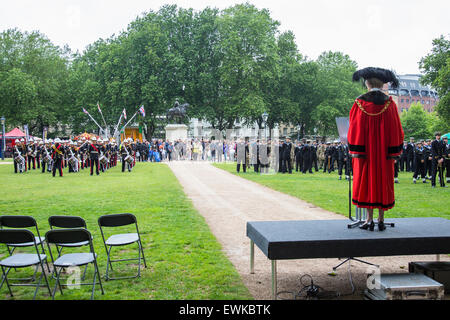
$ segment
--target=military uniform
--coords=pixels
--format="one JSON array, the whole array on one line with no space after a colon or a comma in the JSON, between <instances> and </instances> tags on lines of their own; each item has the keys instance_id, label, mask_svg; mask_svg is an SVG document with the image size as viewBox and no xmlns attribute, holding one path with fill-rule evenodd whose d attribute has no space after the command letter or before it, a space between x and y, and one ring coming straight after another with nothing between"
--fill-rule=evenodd
<instances>
[{"instance_id":1,"label":"military uniform","mask_svg":"<svg viewBox=\"0 0 450 320\"><path fill-rule=\"evenodd\" d=\"M241 143L236 144L237 164L237 171L239 174L241 163L243 166L243 172L245 173L247 168L249 155L249 147L247 143L245 143L241 142Z\"/></svg>"},{"instance_id":2,"label":"military uniform","mask_svg":"<svg viewBox=\"0 0 450 320\"><path fill-rule=\"evenodd\" d=\"M450 183L450 146L447 142L447 138L443 140L444 144L444 162L446 174L446 182L449 183Z\"/></svg>"},{"instance_id":3,"label":"military uniform","mask_svg":"<svg viewBox=\"0 0 450 320\"><path fill-rule=\"evenodd\" d=\"M325 170L326 166L325 155L326 145L321 143L317 149L317 155L319 164L319 168L324 168Z\"/></svg>"},{"instance_id":4,"label":"military uniform","mask_svg":"<svg viewBox=\"0 0 450 320\"><path fill-rule=\"evenodd\" d=\"M51 172L52 163L47 163L43 160L47 157L48 154L51 158L52 151L51 144L50 146L47 142L46 144L42 146L41 150L42 158L42 173L45 173L46 167L47 165L47 171L50 172Z\"/></svg>"},{"instance_id":5,"label":"military uniform","mask_svg":"<svg viewBox=\"0 0 450 320\"><path fill-rule=\"evenodd\" d=\"M440 187L445 187L445 185L443 173L443 163L439 163L440 161L444 159L444 148L445 148L444 144L439 140L437 139L432 142L431 148L432 156L432 174L431 179L432 187L436 187L436 174L439 172Z\"/></svg>"},{"instance_id":6,"label":"military uniform","mask_svg":"<svg viewBox=\"0 0 450 320\"><path fill-rule=\"evenodd\" d=\"M325 151L325 157L326 161L324 169L324 174L327 170L330 174L332 170L333 171L334 171L334 167L333 165L334 159L335 147L329 143L326 144L328 145Z\"/></svg>"},{"instance_id":7,"label":"military uniform","mask_svg":"<svg viewBox=\"0 0 450 320\"><path fill-rule=\"evenodd\" d=\"M343 144L342 144L337 147L338 154L338 168L339 180L343 179L342 178L342 173L344 166L345 168L345 175L347 180L349 176L348 160L349 155L349 151L347 145Z\"/></svg>"},{"instance_id":8,"label":"military uniform","mask_svg":"<svg viewBox=\"0 0 450 320\"><path fill-rule=\"evenodd\" d=\"M14 169L14 173L18 173L19 169L21 169L20 172L21 173L22 173L26 171L26 160L23 164L23 166L22 168L19 168L19 164L15 161L15 158L19 156L22 156L25 161L26 157L25 159L26 153L26 149L21 143L20 145L20 141L16 140L16 144L14 148L13 149Z\"/></svg>"},{"instance_id":9,"label":"military uniform","mask_svg":"<svg viewBox=\"0 0 450 320\"><path fill-rule=\"evenodd\" d=\"M427 142L424 146L424 150L425 156L424 155L425 161L425 169L426 177L429 179L431 179L432 167L432 159L431 144L431 140L427 140Z\"/></svg>"},{"instance_id":10,"label":"military uniform","mask_svg":"<svg viewBox=\"0 0 450 320\"><path fill-rule=\"evenodd\" d=\"M99 175L99 154L100 156L99 150L100 146L99 145L95 145L92 143L88 145L88 150L90 162L90 166L91 170L90 171L90 175L94 175L93 174L94 165L96 168L96 174Z\"/></svg>"},{"instance_id":11,"label":"military uniform","mask_svg":"<svg viewBox=\"0 0 450 320\"><path fill-rule=\"evenodd\" d=\"M53 161L52 172L54 178L56 174L56 170L58 170L61 178L63 175L63 169L64 163L63 165L65 149L63 145L58 141L56 141L54 146L52 148L53 151L52 156Z\"/></svg>"},{"instance_id":12,"label":"military uniform","mask_svg":"<svg viewBox=\"0 0 450 320\"><path fill-rule=\"evenodd\" d=\"M311 146L311 166L314 167L315 171L317 172L319 171L318 164L317 147L318 149L317 144L313 143Z\"/></svg>"},{"instance_id":13,"label":"military uniform","mask_svg":"<svg viewBox=\"0 0 450 320\"><path fill-rule=\"evenodd\" d=\"M414 167L415 169L413 177L413 182L416 183L416 180L419 174L421 175L424 184L425 182L426 184L426 171L425 162L426 152L423 146L422 146L420 142L414 149Z\"/></svg>"},{"instance_id":14,"label":"military uniform","mask_svg":"<svg viewBox=\"0 0 450 320\"><path fill-rule=\"evenodd\" d=\"M407 156L408 150L408 146L406 142L407 141L405 141L402 147L402 151L403 150L399 160L399 167L402 172L406 170Z\"/></svg>"},{"instance_id":15,"label":"military uniform","mask_svg":"<svg viewBox=\"0 0 450 320\"><path fill-rule=\"evenodd\" d=\"M294 157L294 150L293 146L291 142L286 141L283 146L282 161L282 172L284 173L289 172L287 173L292 174L292 161Z\"/></svg>"},{"instance_id":16,"label":"military uniform","mask_svg":"<svg viewBox=\"0 0 450 320\"><path fill-rule=\"evenodd\" d=\"M127 163L125 160L129 154L131 158L132 150L131 146L125 144L125 143L121 145L120 150L121 157L122 161L122 172L125 172L125 168ZM128 169L129 172L131 172L132 168L132 164L129 164Z\"/></svg>"},{"instance_id":17,"label":"military uniform","mask_svg":"<svg viewBox=\"0 0 450 320\"><path fill-rule=\"evenodd\" d=\"M295 147L294 151L296 166L296 172L300 171L301 173L302 169L302 160L303 162L302 154L302 150L303 146L300 144L299 144Z\"/></svg>"},{"instance_id":18,"label":"military uniform","mask_svg":"<svg viewBox=\"0 0 450 320\"><path fill-rule=\"evenodd\" d=\"M409 172L414 172L414 151L415 145L412 138L412 142L408 143L406 150L406 171Z\"/></svg>"}]
</instances>

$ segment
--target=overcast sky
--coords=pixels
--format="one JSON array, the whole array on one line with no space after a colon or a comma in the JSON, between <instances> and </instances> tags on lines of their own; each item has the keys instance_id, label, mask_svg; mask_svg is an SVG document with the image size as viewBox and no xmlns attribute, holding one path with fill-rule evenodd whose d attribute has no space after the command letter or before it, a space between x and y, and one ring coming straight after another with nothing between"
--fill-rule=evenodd
<instances>
[{"instance_id":1,"label":"overcast sky","mask_svg":"<svg viewBox=\"0 0 450 320\"><path fill-rule=\"evenodd\" d=\"M359 67L376 66L396 70L399 74L419 73L418 61L431 50L433 38L450 34L450 0L371 0L367 1L349 0L336 1L326 0L295 1L281 0L253 0L248 2L261 9L266 8L270 10L272 18L279 21L281 31L290 30L295 34L300 52L314 60L322 52L328 50L344 52L357 62ZM87 45L100 38L107 38L126 29L128 24L138 16L149 10L157 11L163 4L176 4L181 7L201 10L209 6L221 9L246 1L180 0L176 1L140 0L19 0L10 1L1 0L0 15L0 31L16 27L23 31L38 30L43 33L54 43L61 46L66 44L74 50L83 51Z\"/></svg>"}]
</instances>

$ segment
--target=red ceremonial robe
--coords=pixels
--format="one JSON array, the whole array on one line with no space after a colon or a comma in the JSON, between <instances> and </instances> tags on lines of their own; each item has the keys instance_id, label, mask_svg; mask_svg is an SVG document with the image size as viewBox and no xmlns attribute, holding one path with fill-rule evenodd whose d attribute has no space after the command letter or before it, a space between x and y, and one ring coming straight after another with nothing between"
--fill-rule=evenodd
<instances>
[{"instance_id":1,"label":"red ceremonial robe","mask_svg":"<svg viewBox=\"0 0 450 320\"><path fill-rule=\"evenodd\" d=\"M356 99L352 107L349 118L350 124L348 134L349 151L352 156L353 171L354 177L352 203L361 208L376 208L388 210L395 206L394 185L394 161L402 152L404 133L400 121L397 107L394 101L380 92L370 92ZM380 102L380 94L382 97Z\"/></svg>"}]
</instances>

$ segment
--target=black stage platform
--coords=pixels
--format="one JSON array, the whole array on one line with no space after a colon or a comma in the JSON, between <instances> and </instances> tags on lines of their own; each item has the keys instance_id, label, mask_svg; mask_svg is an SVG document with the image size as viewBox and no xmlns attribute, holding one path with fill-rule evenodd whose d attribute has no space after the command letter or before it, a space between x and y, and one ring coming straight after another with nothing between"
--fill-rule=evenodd
<instances>
[{"instance_id":1,"label":"black stage platform","mask_svg":"<svg viewBox=\"0 0 450 320\"><path fill-rule=\"evenodd\" d=\"M395 223L395 228L387 228L384 232L379 232L376 227L374 232L358 229L348 229L348 220L280 221L247 222L247 236L251 239L250 256L250 263L251 273L254 273L254 244L272 261L272 290L273 298L276 299L276 261L290 259L336 258L384 256L443 254L450 253L450 220L439 218L409 218L405 219L389 219L385 222Z\"/></svg>"}]
</instances>

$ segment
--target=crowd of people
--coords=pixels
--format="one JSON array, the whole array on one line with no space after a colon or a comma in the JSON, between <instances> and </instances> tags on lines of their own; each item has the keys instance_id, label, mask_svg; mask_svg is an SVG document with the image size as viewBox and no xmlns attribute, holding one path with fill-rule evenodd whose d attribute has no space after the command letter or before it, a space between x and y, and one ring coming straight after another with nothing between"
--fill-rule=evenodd
<instances>
[{"instance_id":1,"label":"crowd of people","mask_svg":"<svg viewBox=\"0 0 450 320\"><path fill-rule=\"evenodd\" d=\"M161 139L135 141L130 138L124 140L120 145L113 139L94 138L90 139L83 138L77 141L57 139L53 140L31 139L27 141L21 139L15 141L14 154L14 172L21 172L38 169L63 176L63 169L67 167L69 173L89 168L91 176L94 172L98 175L121 162L123 172L131 171L136 162L155 162L184 160L189 161L235 162L237 172L244 171L253 168L254 172L266 173L271 167L274 172L293 174L294 170L304 174L322 171L330 173L337 172L339 180L348 179L352 171L352 162L347 145L337 140L330 142L322 142L308 139L292 142L289 137L274 140L268 139L241 139L223 140L191 139L170 141ZM429 179L434 187L438 175L441 186L445 186L445 180L450 183L450 146L445 138L441 140L439 135L435 140L419 141L415 143L414 138L410 138L410 142L404 142L403 152L399 159L395 160L395 182L399 183L398 172L411 172L414 184L420 179L426 184Z\"/></svg>"},{"instance_id":2,"label":"crowd of people","mask_svg":"<svg viewBox=\"0 0 450 320\"><path fill-rule=\"evenodd\" d=\"M405 140L403 147L403 151L398 161L396 161L395 166L396 178L399 171L411 172L413 183L417 183L418 179L422 179L422 183L427 183L427 180L431 180L432 187L436 187L436 177L439 176L440 186L445 188L445 182L450 183L450 146L448 143L448 138L446 137L441 138L441 134L437 131L435 134L435 140L430 140L432 139L415 141L414 137L411 137L409 143Z\"/></svg>"}]
</instances>

